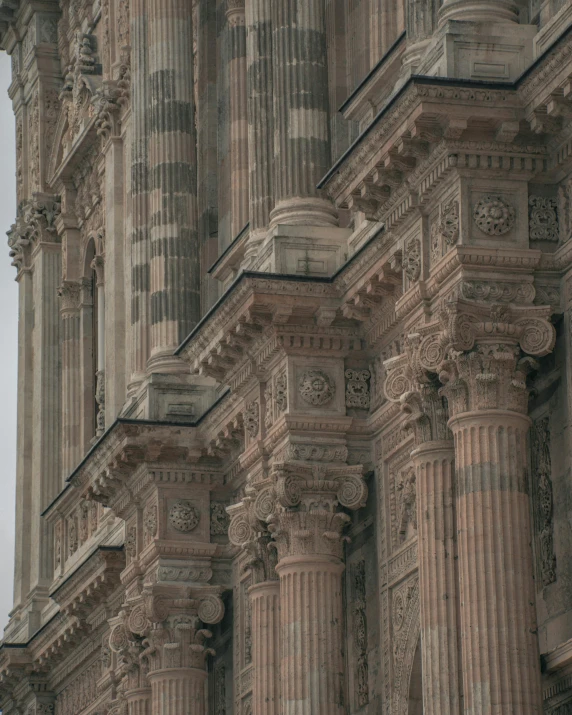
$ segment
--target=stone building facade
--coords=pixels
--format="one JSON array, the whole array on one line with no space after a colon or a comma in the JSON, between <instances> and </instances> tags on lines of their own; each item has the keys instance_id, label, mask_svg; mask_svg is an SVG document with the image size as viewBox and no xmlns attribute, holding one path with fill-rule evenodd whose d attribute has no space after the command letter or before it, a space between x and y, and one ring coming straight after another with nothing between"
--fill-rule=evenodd
<instances>
[{"instance_id":1,"label":"stone building facade","mask_svg":"<svg viewBox=\"0 0 572 715\"><path fill-rule=\"evenodd\" d=\"M0 648L0 705L5 715L531 715L572 713L572 6L561 0L0 0L0 46L11 56L17 152L17 213L8 241L19 289L17 502L14 606Z\"/></svg>"}]
</instances>

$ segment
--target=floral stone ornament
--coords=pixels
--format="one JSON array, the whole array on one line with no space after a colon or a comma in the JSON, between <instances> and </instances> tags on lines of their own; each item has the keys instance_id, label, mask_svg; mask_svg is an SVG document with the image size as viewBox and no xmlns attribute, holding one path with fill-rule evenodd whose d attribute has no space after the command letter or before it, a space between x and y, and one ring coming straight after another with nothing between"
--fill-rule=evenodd
<instances>
[{"instance_id":1,"label":"floral stone ornament","mask_svg":"<svg viewBox=\"0 0 572 715\"><path fill-rule=\"evenodd\" d=\"M170 509L169 514L169 521L176 530L185 533L190 532L196 528L200 519L200 512L195 506L188 501L184 500L177 500Z\"/></svg>"},{"instance_id":2,"label":"floral stone ornament","mask_svg":"<svg viewBox=\"0 0 572 715\"><path fill-rule=\"evenodd\" d=\"M486 195L475 204L473 212L474 221L479 229L484 233L488 235L495 236L502 235L510 231L514 225L515 219L515 211L514 207L503 200L500 196Z\"/></svg>"},{"instance_id":3,"label":"floral stone ornament","mask_svg":"<svg viewBox=\"0 0 572 715\"><path fill-rule=\"evenodd\" d=\"M329 375L321 370L309 370L304 372L299 381L299 392L303 400L307 403L313 406L321 406L329 403L333 398L335 394L335 383Z\"/></svg>"}]
</instances>

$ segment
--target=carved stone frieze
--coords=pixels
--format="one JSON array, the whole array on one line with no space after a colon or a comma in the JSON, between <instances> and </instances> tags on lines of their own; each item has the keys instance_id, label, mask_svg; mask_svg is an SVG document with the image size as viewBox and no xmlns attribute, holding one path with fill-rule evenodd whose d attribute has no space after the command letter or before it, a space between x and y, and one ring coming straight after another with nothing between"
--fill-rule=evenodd
<instances>
[{"instance_id":1,"label":"carved stone frieze","mask_svg":"<svg viewBox=\"0 0 572 715\"><path fill-rule=\"evenodd\" d=\"M358 707L364 707L369 701L369 671L368 658L367 605L365 562L362 558L352 567L353 607L353 633L354 631L356 698Z\"/></svg>"},{"instance_id":2,"label":"carved stone frieze","mask_svg":"<svg viewBox=\"0 0 572 715\"><path fill-rule=\"evenodd\" d=\"M544 417L533 422L531 430L532 481L534 508L534 517L537 545L537 562L541 586L545 587L556 581L556 557L554 549L554 542L552 473L551 446L549 423L549 417Z\"/></svg>"},{"instance_id":3,"label":"carved stone frieze","mask_svg":"<svg viewBox=\"0 0 572 715\"><path fill-rule=\"evenodd\" d=\"M499 236L509 232L514 226L516 214L515 208L498 195L487 195L478 201L475 205L473 211L473 218L478 228L484 233L491 236Z\"/></svg>"},{"instance_id":4,"label":"carved stone frieze","mask_svg":"<svg viewBox=\"0 0 572 715\"><path fill-rule=\"evenodd\" d=\"M217 502L211 502L210 509L210 531L211 535L226 535L228 530L229 522L229 517L224 504Z\"/></svg>"},{"instance_id":5,"label":"carved stone frieze","mask_svg":"<svg viewBox=\"0 0 572 715\"><path fill-rule=\"evenodd\" d=\"M259 432L260 422L260 406L258 401L251 401L246 407L244 418L244 425L247 432L252 439L256 438Z\"/></svg>"},{"instance_id":6,"label":"carved stone frieze","mask_svg":"<svg viewBox=\"0 0 572 715\"><path fill-rule=\"evenodd\" d=\"M370 405L370 392L369 383L371 375L370 370L360 370L348 369L345 371L346 385L346 407L350 408L369 409Z\"/></svg>"},{"instance_id":7,"label":"carved stone frieze","mask_svg":"<svg viewBox=\"0 0 572 715\"><path fill-rule=\"evenodd\" d=\"M419 278L421 274L421 244L420 240L416 238L412 238L405 245L403 257L403 269L409 281L416 282Z\"/></svg>"},{"instance_id":8,"label":"carved stone frieze","mask_svg":"<svg viewBox=\"0 0 572 715\"><path fill-rule=\"evenodd\" d=\"M529 237L531 241L546 241L557 242L559 239L559 224L557 212L557 203L556 199L537 196L529 196Z\"/></svg>"},{"instance_id":9,"label":"carved stone frieze","mask_svg":"<svg viewBox=\"0 0 572 715\"><path fill-rule=\"evenodd\" d=\"M458 200L452 199L441 206L441 214L439 224L440 231L447 245L452 246L456 244L459 238L460 227L459 208Z\"/></svg>"}]
</instances>

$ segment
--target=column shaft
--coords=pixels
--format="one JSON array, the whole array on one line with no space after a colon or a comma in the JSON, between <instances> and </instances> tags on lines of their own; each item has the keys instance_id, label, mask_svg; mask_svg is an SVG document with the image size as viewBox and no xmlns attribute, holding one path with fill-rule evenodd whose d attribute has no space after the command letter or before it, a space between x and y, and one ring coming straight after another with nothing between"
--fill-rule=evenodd
<instances>
[{"instance_id":1,"label":"column shaft","mask_svg":"<svg viewBox=\"0 0 572 715\"><path fill-rule=\"evenodd\" d=\"M151 255L151 351L150 368L159 371L178 367L178 361L173 360L172 352L200 318L200 282L197 239L196 180L196 142L194 116L192 14L191 4L184 0L151 0L147 5L149 48L150 104L149 135Z\"/></svg>"},{"instance_id":2,"label":"column shaft","mask_svg":"<svg viewBox=\"0 0 572 715\"><path fill-rule=\"evenodd\" d=\"M207 715L205 685L206 687L206 671L193 668L173 668L156 671L149 674L152 694L151 701L151 712L155 715Z\"/></svg>"},{"instance_id":3,"label":"column shaft","mask_svg":"<svg viewBox=\"0 0 572 715\"><path fill-rule=\"evenodd\" d=\"M247 113L247 97L246 32L244 0L234 0L228 5L227 14L229 26L230 53L229 66L230 100L230 150L231 194L231 239L235 238L248 222L249 204L248 124Z\"/></svg>"},{"instance_id":4,"label":"column shaft","mask_svg":"<svg viewBox=\"0 0 572 715\"><path fill-rule=\"evenodd\" d=\"M472 22L484 22L489 23L496 22L507 23L505 22L518 23L518 4L513 0L472 0L445 0L439 12L440 20L443 23L450 20Z\"/></svg>"},{"instance_id":5,"label":"column shaft","mask_svg":"<svg viewBox=\"0 0 572 715\"><path fill-rule=\"evenodd\" d=\"M274 134L272 52L272 7L271 0L251 0L246 4L247 45L248 137L250 194L249 199L249 212L250 232L253 245L257 244L260 236L268 227L270 220L270 213L274 204L274 175L273 146Z\"/></svg>"},{"instance_id":6,"label":"column shaft","mask_svg":"<svg viewBox=\"0 0 572 715\"><path fill-rule=\"evenodd\" d=\"M33 294L33 274L28 268L18 274L19 291L18 340L19 349L18 354L17 436L16 473L15 561L14 568L14 608L24 603L29 591L30 583L31 534L32 464L33 428L33 384L34 380L33 347L33 327L34 317Z\"/></svg>"},{"instance_id":7,"label":"column shaft","mask_svg":"<svg viewBox=\"0 0 572 715\"><path fill-rule=\"evenodd\" d=\"M128 708L128 715L152 715L151 706L151 688L142 688L135 690L131 690L126 693L127 704Z\"/></svg>"},{"instance_id":8,"label":"column shaft","mask_svg":"<svg viewBox=\"0 0 572 715\"><path fill-rule=\"evenodd\" d=\"M419 537L419 570L420 580L423 699L425 715L460 715L460 679L457 584L453 474L454 476L454 446L452 441L425 442L412 453L417 473L417 506Z\"/></svg>"},{"instance_id":9,"label":"column shaft","mask_svg":"<svg viewBox=\"0 0 572 715\"><path fill-rule=\"evenodd\" d=\"M330 202L320 197L316 185L330 165L330 138L328 114L328 85L325 11L325 0L284 0L272 3L273 38L274 116L274 179L277 204L271 214L272 224L337 225L336 214Z\"/></svg>"},{"instance_id":10,"label":"column shaft","mask_svg":"<svg viewBox=\"0 0 572 715\"><path fill-rule=\"evenodd\" d=\"M61 256L59 244L45 242L40 246L34 260L34 298L35 316L33 345L34 355L34 403L32 467L33 480L32 497L31 537L34 554L32 558L32 587L46 587L52 576L52 562L46 524L40 515L59 493L63 485L61 466L61 322L57 292L61 279Z\"/></svg>"},{"instance_id":11,"label":"column shaft","mask_svg":"<svg viewBox=\"0 0 572 715\"><path fill-rule=\"evenodd\" d=\"M280 579L281 629L282 643L281 647L282 711L285 715L341 715L346 712L343 699L342 627L343 622L341 577L345 566L336 557L312 556L302 557L294 556L282 559L276 568Z\"/></svg>"},{"instance_id":12,"label":"column shaft","mask_svg":"<svg viewBox=\"0 0 572 715\"><path fill-rule=\"evenodd\" d=\"M64 476L68 475L79 462L83 454L81 436L81 394L82 386L80 352L81 332L79 302L79 295L80 287L78 283L64 283L61 290L62 302L62 440L62 464Z\"/></svg>"},{"instance_id":13,"label":"column shaft","mask_svg":"<svg viewBox=\"0 0 572 715\"><path fill-rule=\"evenodd\" d=\"M132 392L143 378L150 352L149 317L149 309L150 273L149 268L150 246L148 203L149 179L148 135L148 114L147 110L149 98L147 17L145 0L132 0L131 5L131 84L132 104L131 169L131 220L132 224L131 243L131 324L130 329L131 382L129 388Z\"/></svg>"},{"instance_id":14,"label":"column shaft","mask_svg":"<svg viewBox=\"0 0 572 715\"><path fill-rule=\"evenodd\" d=\"M278 580L260 583L248 589L251 602L252 621L253 683L253 715L280 715L280 651L279 647L280 619L280 585Z\"/></svg>"},{"instance_id":15,"label":"column shaft","mask_svg":"<svg viewBox=\"0 0 572 715\"><path fill-rule=\"evenodd\" d=\"M449 422L454 434L458 484L457 505L460 587L460 616L465 712L475 715L503 714L538 715L542 712L539 657L536 630L535 597L532 565L530 511L526 472L526 437L530 420L524 415L504 410L493 410L460 414Z\"/></svg>"}]
</instances>

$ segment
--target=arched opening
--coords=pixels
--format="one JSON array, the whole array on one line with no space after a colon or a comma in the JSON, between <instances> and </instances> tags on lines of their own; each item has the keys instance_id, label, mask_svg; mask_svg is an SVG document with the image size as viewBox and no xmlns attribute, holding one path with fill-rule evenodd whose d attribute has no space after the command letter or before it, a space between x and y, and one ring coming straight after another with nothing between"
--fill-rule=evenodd
<instances>
[{"instance_id":1,"label":"arched opening","mask_svg":"<svg viewBox=\"0 0 572 715\"><path fill-rule=\"evenodd\" d=\"M408 715L423 715L422 680L421 640L419 639L415 652L412 667L409 687L408 706Z\"/></svg>"}]
</instances>

